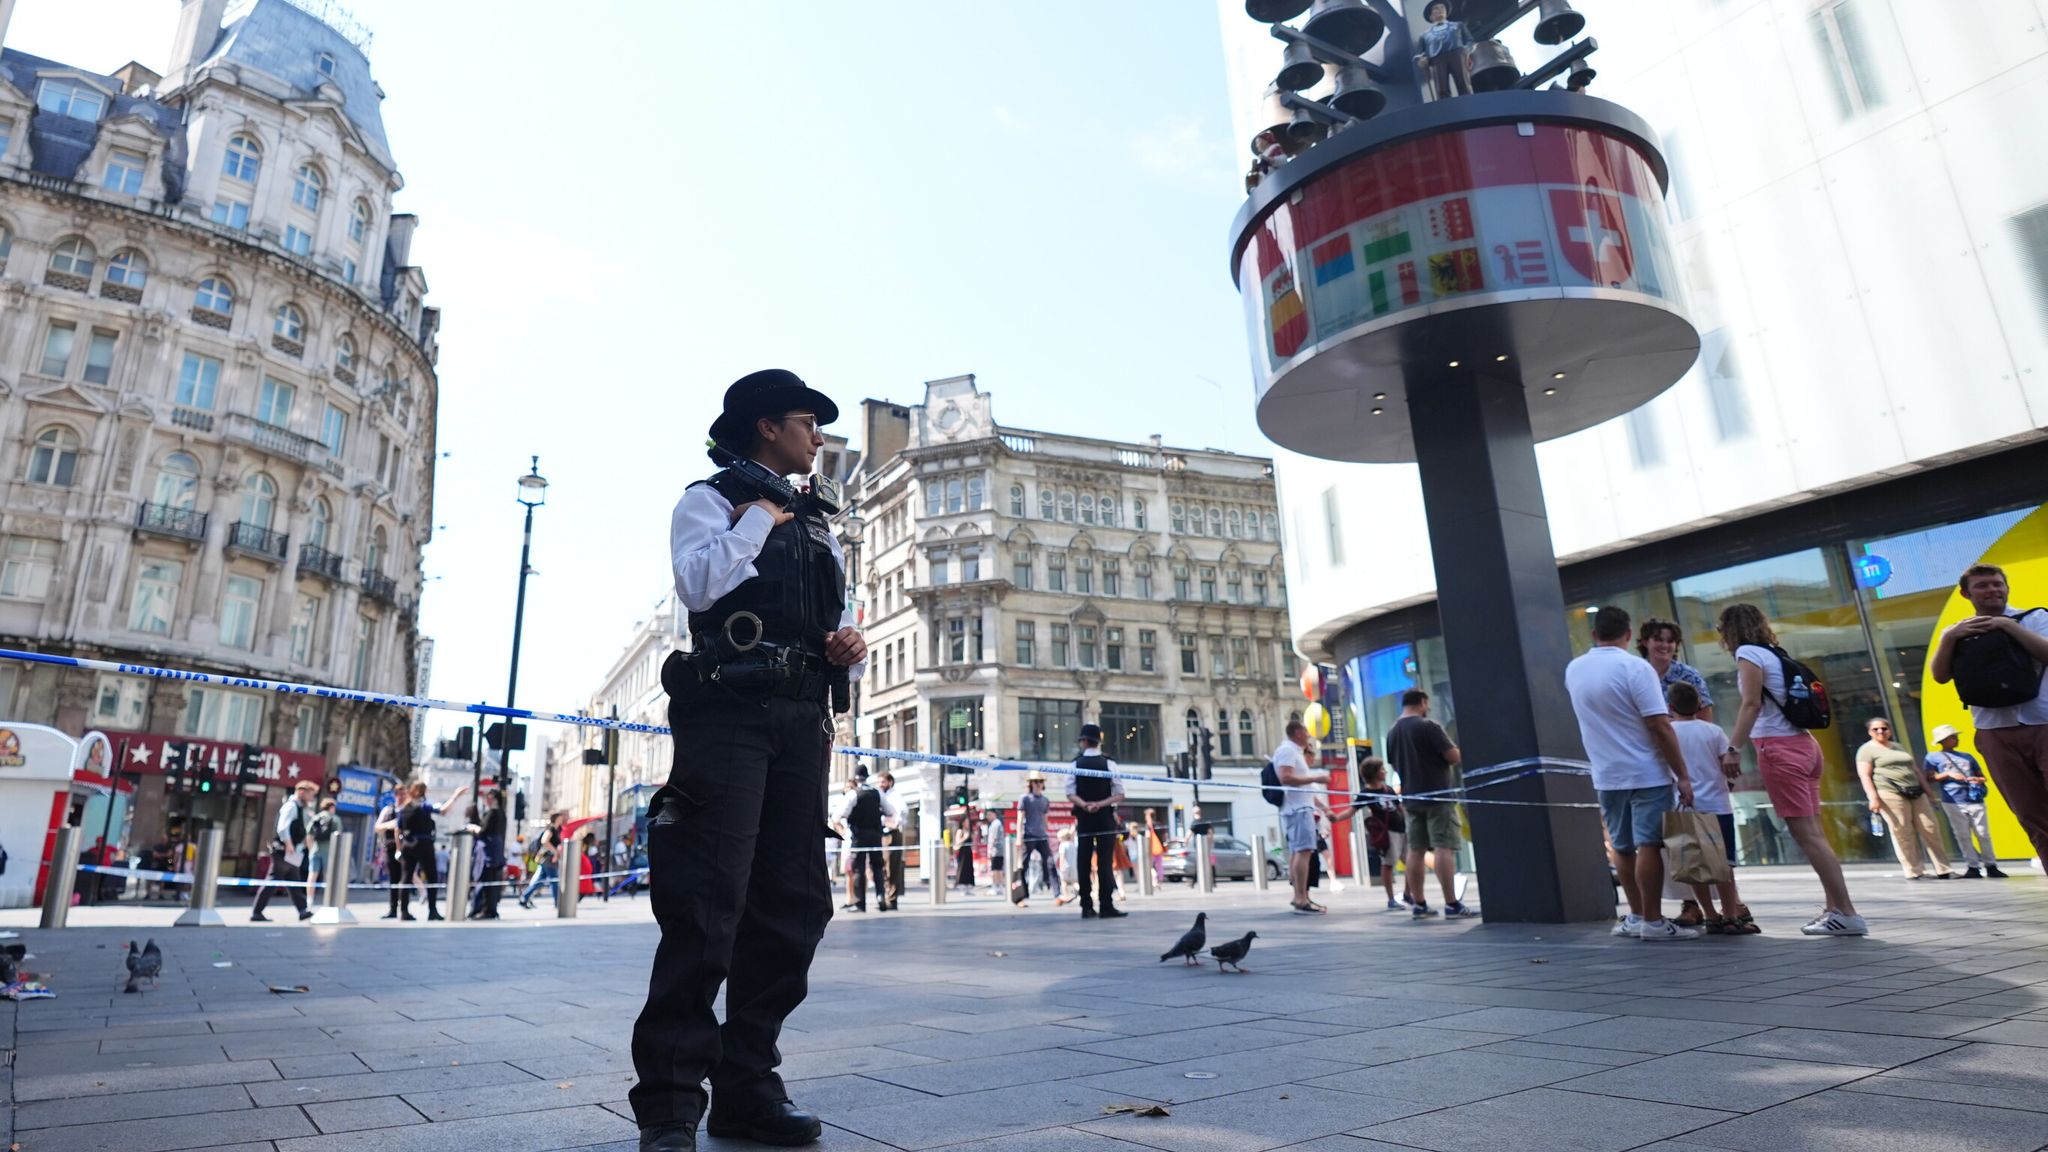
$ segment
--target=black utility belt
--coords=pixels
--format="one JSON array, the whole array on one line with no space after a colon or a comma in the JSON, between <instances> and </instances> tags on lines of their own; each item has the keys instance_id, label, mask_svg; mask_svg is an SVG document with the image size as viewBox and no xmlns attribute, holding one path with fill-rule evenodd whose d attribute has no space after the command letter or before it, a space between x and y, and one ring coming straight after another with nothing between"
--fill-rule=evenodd
<instances>
[{"instance_id":1,"label":"black utility belt","mask_svg":"<svg viewBox=\"0 0 2048 1152\"><path fill-rule=\"evenodd\" d=\"M797 648L758 644L741 654L721 661L709 648L702 648L686 657L701 683L713 684L743 695L757 697L781 697L799 700L822 701L829 693L828 667L823 659Z\"/></svg>"}]
</instances>

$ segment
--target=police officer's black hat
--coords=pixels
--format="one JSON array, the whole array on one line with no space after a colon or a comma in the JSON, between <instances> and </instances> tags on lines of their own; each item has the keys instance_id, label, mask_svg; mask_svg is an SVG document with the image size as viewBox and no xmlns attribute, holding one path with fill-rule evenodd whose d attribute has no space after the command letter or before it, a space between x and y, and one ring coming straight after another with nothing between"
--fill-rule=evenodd
<instances>
[{"instance_id":1,"label":"police officer's black hat","mask_svg":"<svg viewBox=\"0 0 2048 1152\"><path fill-rule=\"evenodd\" d=\"M1079 733L1079 738L1084 743L1100 745L1103 734L1102 729L1097 725L1092 723L1082 724Z\"/></svg>"},{"instance_id":2,"label":"police officer's black hat","mask_svg":"<svg viewBox=\"0 0 2048 1152\"><path fill-rule=\"evenodd\" d=\"M822 427L835 421L839 414L836 404L827 396L809 387L795 373L781 369L767 369L748 374L732 384L724 394L723 413L711 424L710 437L721 445L736 451L745 449L750 441L752 427L757 420L799 410L815 412L818 425Z\"/></svg>"}]
</instances>

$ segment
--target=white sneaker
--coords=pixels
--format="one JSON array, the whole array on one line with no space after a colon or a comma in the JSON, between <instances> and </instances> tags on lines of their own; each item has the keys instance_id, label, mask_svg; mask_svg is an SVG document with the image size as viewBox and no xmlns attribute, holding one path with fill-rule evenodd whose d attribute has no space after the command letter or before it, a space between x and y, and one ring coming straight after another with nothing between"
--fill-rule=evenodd
<instances>
[{"instance_id":1,"label":"white sneaker","mask_svg":"<svg viewBox=\"0 0 2048 1152\"><path fill-rule=\"evenodd\" d=\"M1454 902L1463 903L1471 879L1470 875L1458 871L1454 876Z\"/></svg>"},{"instance_id":2,"label":"white sneaker","mask_svg":"<svg viewBox=\"0 0 2048 1152\"><path fill-rule=\"evenodd\" d=\"M1640 933L1640 939L1645 942L1658 942L1696 939L1701 935L1698 929L1678 925L1668 920L1644 921Z\"/></svg>"},{"instance_id":3,"label":"white sneaker","mask_svg":"<svg viewBox=\"0 0 2048 1152\"><path fill-rule=\"evenodd\" d=\"M1644 921L1638 914L1630 913L1622 920L1616 923L1611 930L1611 935L1617 937L1640 937Z\"/></svg>"},{"instance_id":4,"label":"white sneaker","mask_svg":"<svg viewBox=\"0 0 2048 1152\"><path fill-rule=\"evenodd\" d=\"M1812 936L1868 936L1867 920L1859 915L1847 915L1828 909L1823 914L1801 928L1801 934Z\"/></svg>"}]
</instances>

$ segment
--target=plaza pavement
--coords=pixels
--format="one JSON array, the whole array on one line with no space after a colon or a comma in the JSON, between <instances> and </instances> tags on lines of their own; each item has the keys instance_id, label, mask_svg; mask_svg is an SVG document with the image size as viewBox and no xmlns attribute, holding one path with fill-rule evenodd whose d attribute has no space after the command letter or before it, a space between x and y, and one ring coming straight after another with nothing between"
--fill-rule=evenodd
<instances>
[{"instance_id":1,"label":"plaza pavement","mask_svg":"<svg viewBox=\"0 0 2048 1152\"><path fill-rule=\"evenodd\" d=\"M1323 919L1289 914L1283 893L1229 884L1207 897L1183 888L1131 901L1128 920L1089 923L1042 900L1016 912L988 898L835 918L783 1047L794 1099L826 1118L825 1150L966 1148L981 1152L1195 1152L1561 1149L2030 1151L2048 1144L2048 880L2016 866L2013 880L1908 883L1870 870L1851 879L1876 935L1859 941L1799 938L1818 888L1802 871L1746 870L1742 881L1766 935L1653 946L1608 937L1606 928L1415 923L1348 885ZM534 913L497 925L248 926L236 908L226 929L159 928L171 909L85 909L59 934L17 927L59 998L0 1006L7 1140L24 1152L146 1152L200 1148L245 1152L631 1150L629 1037L655 935L643 898L562 923ZM1243 976L1155 961L1200 908L1210 912L1211 942L1258 930ZM166 951L160 988L123 996L121 942L145 933ZM1110 1113L1159 1103L1165 1116ZM705 1149L753 1146L704 1138Z\"/></svg>"}]
</instances>

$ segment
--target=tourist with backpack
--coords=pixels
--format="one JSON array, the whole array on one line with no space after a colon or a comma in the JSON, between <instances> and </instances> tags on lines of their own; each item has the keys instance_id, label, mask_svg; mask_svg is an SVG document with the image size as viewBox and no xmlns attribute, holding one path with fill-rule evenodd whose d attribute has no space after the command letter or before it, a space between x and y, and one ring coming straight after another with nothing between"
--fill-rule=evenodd
<instances>
[{"instance_id":1,"label":"tourist with backpack","mask_svg":"<svg viewBox=\"0 0 2048 1152\"><path fill-rule=\"evenodd\" d=\"M1977 613L1943 632L1929 667L1936 683L1954 683L1962 702L1971 707L1976 747L1983 754L1990 777L2028 835L2037 856L2048 867L2048 670L2048 608L2014 609L2009 603L2009 585L2004 571L1993 564L1971 566L1959 579L1959 588Z\"/></svg>"},{"instance_id":2,"label":"tourist with backpack","mask_svg":"<svg viewBox=\"0 0 2048 1152\"><path fill-rule=\"evenodd\" d=\"M1731 742L1738 748L1753 747L1761 779L1775 811L1819 878L1827 902L1821 914L1800 929L1807 936L1860 936L1868 934L1867 921L1856 912L1839 862L1820 821L1820 783L1824 762L1820 747L1809 731L1828 727L1832 720L1825 687L1812 670L1787 654L1760 608L1740 602L1723 610L1717 623L1721 642L1736 660L1740 705Z\"/></svg>"},{"instance_id":3,"label":"tourist with backpack","mask_svg":"<svg viewBox=\"0 0 2048 1152\"><path fill-rule=\"evenodd\" d=\"M1262 790L1269 802L1277 790L1280 796L1280 815L1288 858L1292 908L1298 913L1326 914L1327 908L1311 900L1308 893L1318 835L1315 818L1317 795L1310 786L1329 783L1329 772L1311 769L1305 755L1311 739L1305 725L1296 719L1286 726L1285 738L1272 755L1271 764L1276 787Z\"/></svg>"},{"instance_id":4,"label":"tourist with backpack","mask_svg":"<svg viewBox=\"0 0 2048 1152\"><path fill-rule=\"evenodd\" d=\"M1936 788L1966 866L1963 879L2008 878L1997 864L1999 858L1991 837L1985 801L1988 795L1987 782L1975 757L1959 750L1960 732L1953 725L1944 724L1934 727L1929 738L1935 749L1925 757L1921 766L1930 786Z\"/></svg>"}]
</instances>

